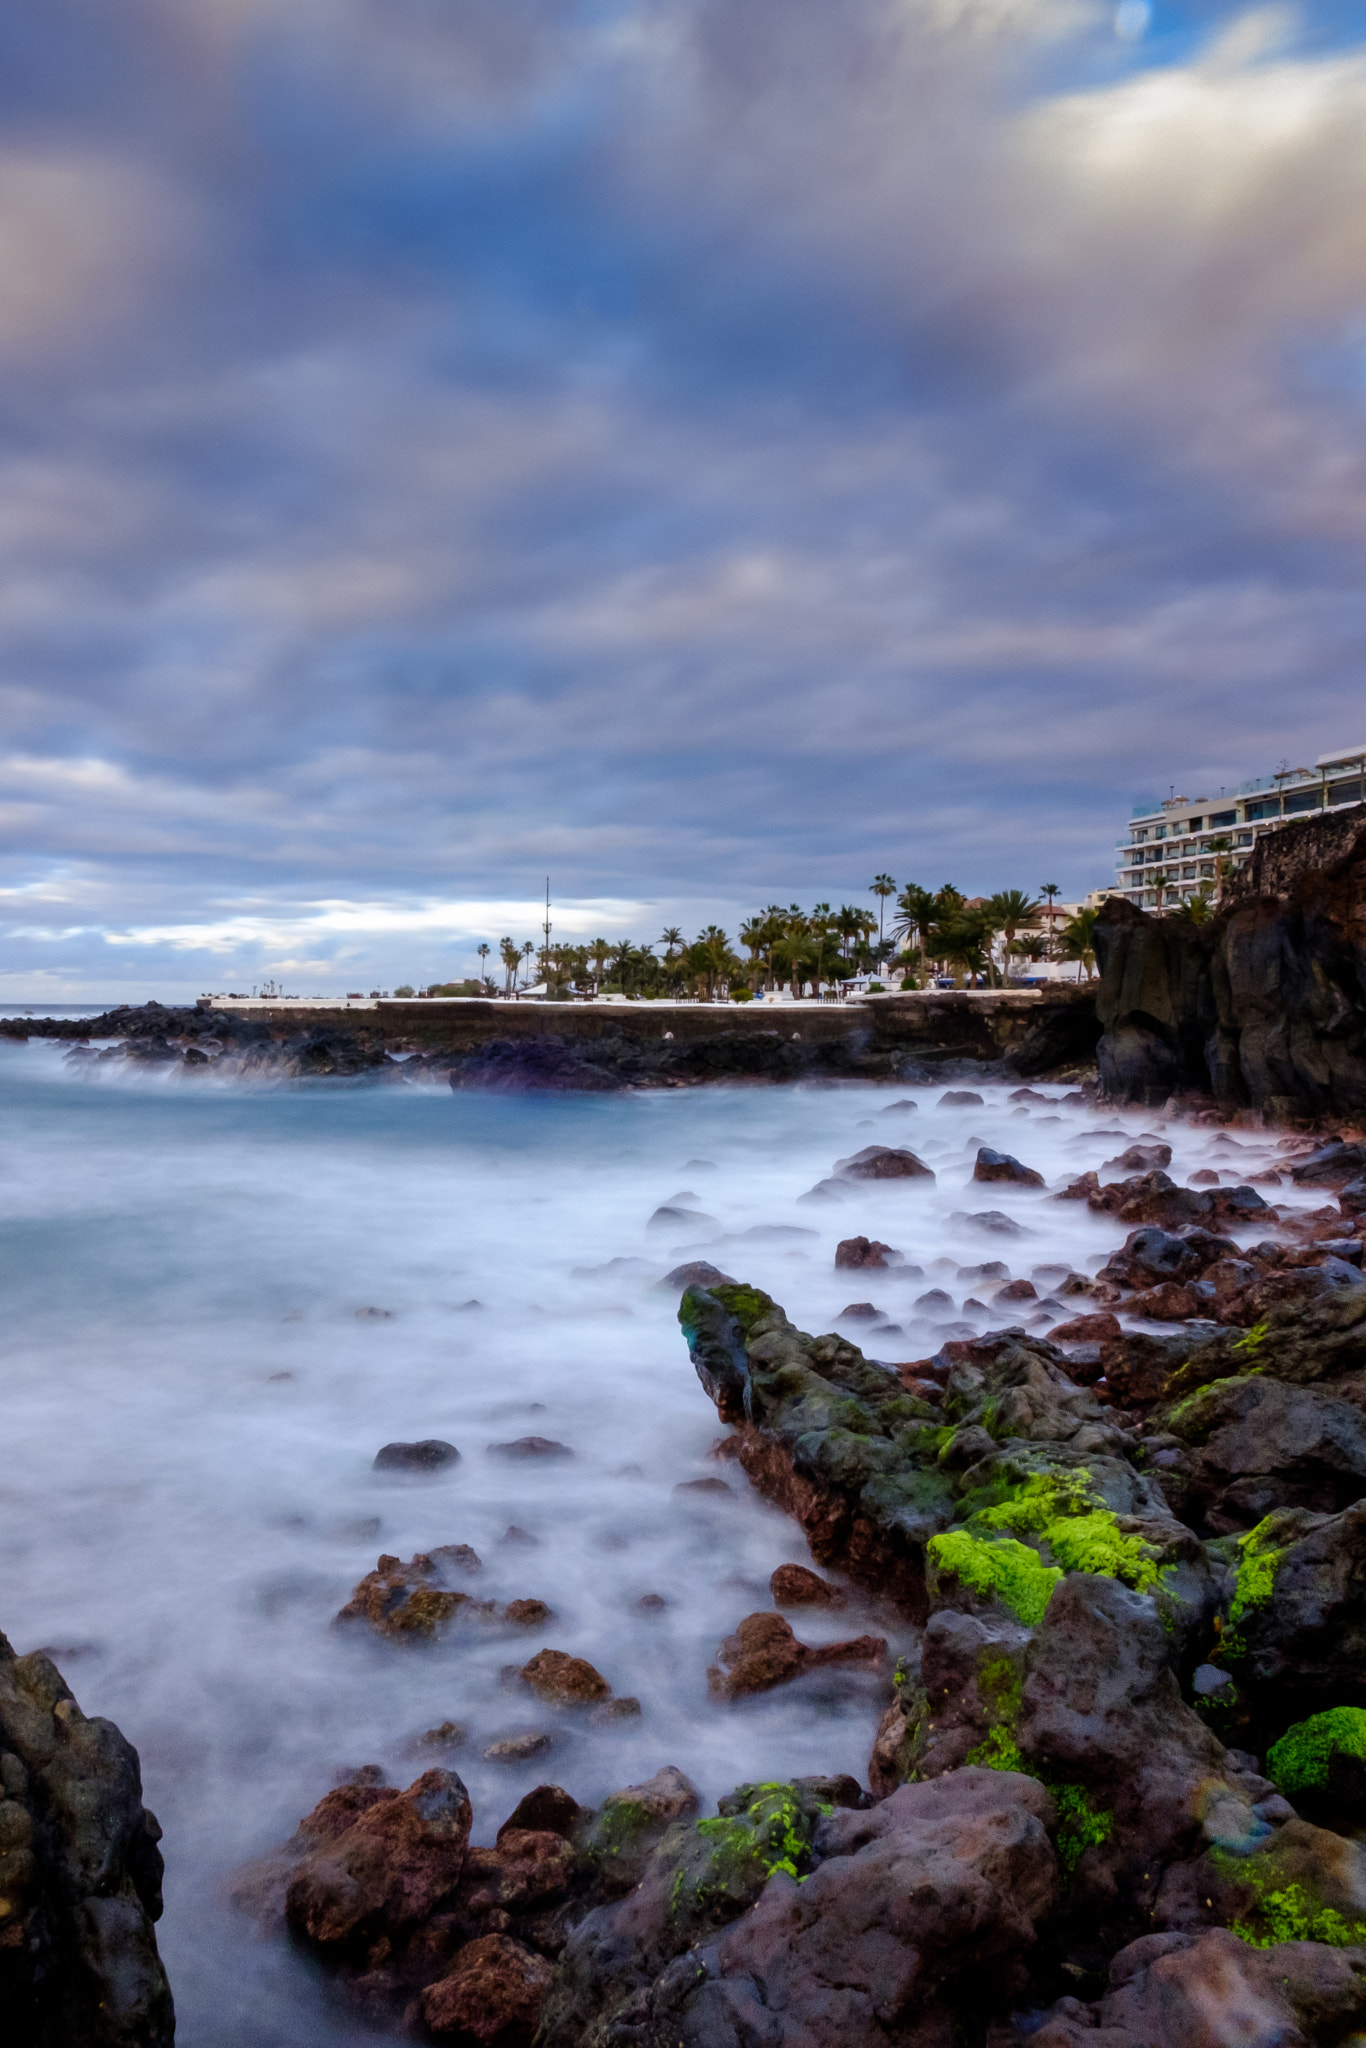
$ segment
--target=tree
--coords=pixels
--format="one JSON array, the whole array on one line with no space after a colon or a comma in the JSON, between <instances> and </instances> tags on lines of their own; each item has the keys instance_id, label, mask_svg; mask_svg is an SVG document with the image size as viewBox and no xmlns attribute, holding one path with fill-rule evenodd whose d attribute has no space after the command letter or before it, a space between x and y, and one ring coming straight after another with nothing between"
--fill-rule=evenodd
<instances>
[{"instance_id":1,"label":"tree","mask_svg":"<svg viewBox=\"0 0 1366 2048\"><path fill-rule=\"evenodd\" d=\"M505 971L505 992L510 992L514 985L521 956L520 949L508 935L499 941L499 952L501 961Z\"/></svg>"},{"instance_id":2,"label":"tree","mask_svg":"<svg viewBox=\"0 0 1366 2048\"><path fill-rule=\"evenodd\" d=\"M879 900L878 929L880 946L883 938L883 921L887 899L896 896L896 882L889 874L881 873L876 876L869 889Z\"/></svg>"},{"instance_id":3,"label":"tree","mask_svg":"<svg viewBox=\"0 0 1366 2048\"><path fill-rule=\"evenodd\" d=\"M935 957L957 970L964 980L968 975L985 972L986 963L983 943L987 933L980 915L960 911L931 926L926 941Z\"/></svg>"},{"instance_id":4,"label":"tree","mask_svg":"<svg viewBox=\"0 0 1366 2048\"><path fill-rule=\"evenodd\" d=\"M1003 937L1007 969L1018 929L1032 920L1040 907L1037 900L1029 898L1023 891L1013 889L999 892L989 899L987 907Z\"/></svg>"},{"instance_id":5,"label":"tree","mask_svg":"<svg viewBox=\"0 0 1366 2048\"><path fill-rule=\"evenodd\" d=\"M611 942L599 936L593 940L587 950L593 964L595 994L601 985L606 963L612 952Z\"/></svg>"},{"instance_id":6,"label":"tree","mask_svg":"<svg viewBox=\"0 0 1366 2048\"><path fill-rule=\"evenodd\" d=\"M1207 922L1213 911L1214 906L1208 894L1202 891L1180 903L1175 915L1193 925L1198 926Z\"/></svg>"},{"instance_id":7,"label":"tree","mask_svg":"<svg viewBox=\"0 0 1366 2048\"><path fill-rule=\"evenodd\" d=\"M1099 914L1096 908L1084 907L1068 920L1062 931L1062 954L1064 959L1077 961L1079 980L1081 967L1085 967L1087 981L1091 979L1095 962L1094 933Z\"/></svg>"},{"instance_id":8,"label":"tree","mask_svg":"<svg viewBox=\"0 0 1366 2048\"><path fill-rule=\"evenodd\" d=\"M488 980L487 963L491 948L487 942L481 942L476 950L481 962L481 978L486 984Z\"/></svg>"},{"instance_id":9,"label":"tree","mask_svg":"<svg viewBox=\"0 0 1366 2048\"><path fill-rule=\"evenodd\" d=\"M1156 906L1158 914L1162 914L1163 899L1171 884L1171 878L1165 870L1159 869L1149 873L1147 877L1148 885L1154 889L1157 901Z\"/></svg>"},{"instance_id":10,"label":"tree","mask_svg":"<svg viewBox=\"0 0 1366 2048\"><path fill-rule=\"evenodd\" d=\"M1233 850L1233 839L1227 835L1221 835L1206 842L1205 851L1213 855L1215 864L1215 896L1216 900L1221 896L1226 859Z\"/></svg>"},{"instance_id":11,"label":"tree","mask_svg":"<svg viewBox=\"0 0 1366 2048\"><path fill-rule=\"evenodd\" d=\"M529 940L524 942L520 950L520 956L524 962L528 962L537 954L534 941ZM530 985L526 981L527 970L524 969L524 985Z\"/></svg>"},{"instance_id":12,"label":"tree","mask_svg":"<svg viewBox=\"0 0 1366 2048\"><path fill-rule=\"evenodd\" d=\"M774 943L770 954L776 970L787 970L792 995L795 999L800 997L811 966L814 951L812 935L806 932L792 930L787 932Z\"/></svg>"},{"instance_id":13,"label":"tree","mask_svg":"<svg viewBox=\"0 0 1366 2048\"><path fill-rule=\"evenodd\" d=\"M918 885L910 884L903 889L896 900L898 914L892 925L893 937L908 942L913 935L919 940L923 949L925 933L934 913L934 899L930 892Z\"/></svg>"},{"instance_id":14,"label":"tree","mask_svg":"<svg viewBox=\"0 0 1366 2048\"><path fill-rule=\"evenodd\" d=\"M1055 900L1061 891L1058 884L1048 883L1040 886L1040 894L1046 901L1046 909L1048 921L1048 940L1051 953L1054 939Z\"/></svg>"}]
</instances>

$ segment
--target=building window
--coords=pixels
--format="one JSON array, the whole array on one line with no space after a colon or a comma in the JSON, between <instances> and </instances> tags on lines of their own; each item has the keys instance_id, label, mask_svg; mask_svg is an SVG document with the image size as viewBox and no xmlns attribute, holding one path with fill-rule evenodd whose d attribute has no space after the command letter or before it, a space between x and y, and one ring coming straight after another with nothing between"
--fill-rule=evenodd
<instances>
[{"instance_id":1,"label":"building window","mask_svg":"<svg viewBox=\"0 0 1366 2048\"><path fill-rule=\"evenodd\" d=\"M1245 808L1245 822L1251 823L1279 816L1281 809L1280 798L1270 798L1248 803Z\"/></svg>"},{"instance_id":2,"label":"building window","mask_svg":"<svg viewBox=\"0 0 1366 2048\"><path fill-rule=\"evenodd\" d=\"M1236 825L1236 810L1229 810L1209 816L1209 829L1220 829Z\"/></svg>"}]
</instances>

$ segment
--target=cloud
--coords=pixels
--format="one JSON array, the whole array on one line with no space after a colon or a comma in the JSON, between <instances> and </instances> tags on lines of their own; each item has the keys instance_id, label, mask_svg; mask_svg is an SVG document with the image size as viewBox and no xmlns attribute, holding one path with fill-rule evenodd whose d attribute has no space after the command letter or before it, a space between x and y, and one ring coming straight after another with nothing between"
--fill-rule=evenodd
<instances>
[{"instance_id":1,"label":"cloud","mask_svg":"<svg viewBox=\"0 0 1366 2048\"><path fill-rule=\"evenodd\" d=\"M1131 794L1199 773L1213 788L1336 743L1356 701L1366 627L1358 564L1366 527L1366 43L1325 4L1296 17L1211 4L1126 41L1106 0L623 0L589 11L545 0L434 9L416 0L222 0L188 11L165 0L53 0L36 37L0 31L0 724L0 902L18 959L61 951L73 986L131 954L166 988L194 962L351 959L374 980L422 972L404 945L463 943L543 885L607 916L728 921L753 901L857 894L878 869L982 887L1103 882Z\"/></svg>"}]
</instances>

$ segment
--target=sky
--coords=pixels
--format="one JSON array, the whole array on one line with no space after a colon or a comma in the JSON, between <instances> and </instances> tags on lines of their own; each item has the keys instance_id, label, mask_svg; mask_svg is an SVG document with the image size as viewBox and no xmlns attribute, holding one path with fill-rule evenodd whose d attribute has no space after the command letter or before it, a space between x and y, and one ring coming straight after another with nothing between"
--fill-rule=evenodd
<instances>
[{"instance_id":1,"label":"sky","mask_svg":"<svg viewBox=\"0 0 1366 2048\"><path fill-rule=\"evenodd\" d=\"M560 934L648 939L788 901L867 902L874 874L975 893L1056 881L1066 898L1106 883L1132 802L1177 789L1193 797L1366 738L1366 18L1358 0L1250 9L1201 0L381 0L52 0L0 14L0 1000L167 1000L274 979L301 995L446 979L472 970L478 941L534 935L547 874Z\"/></svg>"}]
</instances>

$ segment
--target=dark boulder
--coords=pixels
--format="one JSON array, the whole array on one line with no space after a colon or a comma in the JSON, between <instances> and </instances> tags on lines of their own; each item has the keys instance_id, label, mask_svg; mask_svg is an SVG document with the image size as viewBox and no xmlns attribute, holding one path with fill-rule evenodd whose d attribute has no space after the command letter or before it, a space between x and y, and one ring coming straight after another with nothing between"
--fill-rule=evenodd
<instances>
[{"instance_id":1,"label":"dark boulder","mask_svg":"<svg viewBox=\"0 0 1366 2048\"><path fill-rule=\"evenodd\" d=\"M1278 1509L1237 1541L1237 1575L1218 1660L1232 1671L1255 1725L1286 1725L1310 1713L1341 1705L1366 1706L1366 1502L1358 1502L1334 1517L1296 1508Z\"/></svg>"},{"instance_id":2,"label":"dark boulder","mask_svg":"<svg viewBox=\"0 0 1366 2048\"><path fill-rule=\"evenodd\" d=\"M971 1769L931 1785L907 1786L869 1812L830 1811L823 1781L743 1788L714 1821L695 1822L665 1837L635 1892L618 1904L592 1913L571 1937L544 2018L544 2048L631 2039L680 2043L686 2048L735 2048L759 2040L777 2047L884 2048L892 2042L948 2040L951 2020L1004 2012L1027 1981L1028 1964L1057 1892L1057 1864L1048 1838L1055 1811L1042 1785L1016 1774Z\"/></svg>"},{"instance_id":3,"label":"dark boulder","mask_svg":"<svg viewBox=\"0 0 1366 2048\"><path fill-rule=\"evenodd\" d=\"M162 1914L160 1828L142 1803L138 1755L110 1720L85 1717L52 1661L40 1651L19 1658L0 1634L0 2006L7 2048L170 2048L176 2030L170 1988L158 1954L153 1924Z\"/></svg>"},{"instance_id":4,"label":"dark boulder","mask_svg":"<svg viewBox=\"0 0 1366 2048\"><path fill-rule=\"evenodd\" d=\"M1252 2044L1290 2048L1338 2041L1358 2034L1366 2016L1366 1970L1361 1952L1294 1938L1254 1948L1226 1928L1144 1935L1116 1954L1109 1966L1109 1990L1093 2005L1065 1997L1024 2035L1034 2048L1252 2048Z\"/></svg>"},{"instance_id":5,"label":"dark boulder","mask_svg":"<svg viewBox=\"0 0 1366 2048\"><path fill-rule=\"evenodd\" d=\"M978 1149L972 1179L978 1182L1006 1182L1026 1186L1041 1186L1045 1185L1043 1175L1025 1166L1012 1155L998 1151L990 1147L983 1146Z\"/></svg>"},{"instance_id":6,"label":"dark boulder","mask_svg":"<svg viewBox=\"0 0 1366 2048\"><path fill-rule=\"evenodd\" d=\"M834 1174L840 1180L935 1179L934 1172L909 1149L874 1146L864 1147L859 1153L835 1163Z\"/></svg>"},{"instance_id":7,"label":"dark boulder","mask_svg":"<svg viewBox=\"0 0 1366 2048\"><path fill-rule=\"evenodd\" d=\"M442 1470L460 1462L460 1453L454 1446L442 1440L430 1439L413 1442L394 1441L383 1446L372 1461L372 1469L379 1471L397 1471L428 1473Z\"/></svg>"},{"instance_id":8,"label":"dark boulder","mask_svg":"<svg viewBox=\"0 0 1366 2048\"><path fill-rule=\"evenodd\" d=\"M836 1248L835 1263L836 1270L881 1270L900 1261L900 1255L887 1245L862 1235L840 1241Z\"/></svg>"},{"instance_id":9,"label":"dark boulder","mask_svg":"<svg viewBox=\"0 0 1366 2048\"><path fill-rule=\"evenodd\" d=\"M1323 1390L1290 1386L1267 1375L1249 1375L1214 1382L1175 1405L1164 1427L1193 1453L1183 1483L1183 1513L1221 1534L1248 1529L1279 1507L1301 1507L1333 1515L1366 1494L1366 1419L1356 1407Z\"/></svg>"}]
</instances>

